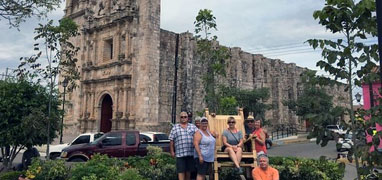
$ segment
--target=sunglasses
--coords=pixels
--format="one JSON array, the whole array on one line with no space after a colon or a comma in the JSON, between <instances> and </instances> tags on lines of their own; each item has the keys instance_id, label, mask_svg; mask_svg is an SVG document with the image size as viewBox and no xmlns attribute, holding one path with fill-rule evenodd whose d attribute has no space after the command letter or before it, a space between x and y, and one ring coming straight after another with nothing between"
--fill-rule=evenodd
<instances>
[{"instance_id":1,"label":"sunglasses","mask_svg":"<svg viewBox=\"0 0 382 180\"><path fill-rule=\"evenodd\" d=\"M233 124L237 122L234 121L229 121L228 124Z\"/></svg>"},{"instance_id":2,"label":"sunglasses","mask_svg":"<svg viewBox=\"0 0 382 180\"><path fill-rule=\"evenodd\" d=\"M180 118L188 118L188 116L180 116Z\"/></svg>"},{"instance_id":3,"label":"sunglasses","mask_svg":"<svg viewBox=\"0 0 382 180\"><path fill-rule=\"evenodd\" d=\"M248 123L253 123L255 121L253 120L247 120Z\"/></svg>"}]
</instances>

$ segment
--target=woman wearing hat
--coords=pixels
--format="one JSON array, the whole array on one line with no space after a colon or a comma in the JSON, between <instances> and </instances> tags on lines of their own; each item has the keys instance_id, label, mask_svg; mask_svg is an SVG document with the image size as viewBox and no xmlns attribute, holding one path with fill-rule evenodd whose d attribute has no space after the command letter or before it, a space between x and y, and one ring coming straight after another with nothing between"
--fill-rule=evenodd
<instances>
[{"instance_id":1,"label":"woman wearing hat","mask_svg":"<svg viewBox=\"0 0 382 180\"><path fill-rule=\"evenodd\" d=\"M195 135L194 136L194 143L195 149L194 158L195 156L197 163L196 161L197 176L196 180L203 180L205 179L205 175L208 174L208 173L211 168L213 161L214 163L215 142L216 142L215 138L208 129L208 122L207 118L203 117L201 119L200 129L196 131Z\"/></svg>"}]
</instances>

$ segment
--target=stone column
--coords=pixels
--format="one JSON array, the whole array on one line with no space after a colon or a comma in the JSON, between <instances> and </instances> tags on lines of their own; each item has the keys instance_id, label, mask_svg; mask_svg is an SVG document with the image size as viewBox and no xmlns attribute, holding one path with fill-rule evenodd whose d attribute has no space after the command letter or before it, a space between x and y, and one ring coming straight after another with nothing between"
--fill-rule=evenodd
<instances>
[{"instance_id":1,"label":"stone column","mask_svg":"<svg viewBox=\"0 0 382 180\"><path fill-rule=\"evenodd\" d=\"M99 42L98 42L97 38L93 38L93 42L92 46L93 44L92 52L90 53L94 54L90 57L93 57L92 60L93 63L92 63L94 66L97 65L99 58L98 58L99 56L97 54L98 48L99 50L98 46ZM96 32L94 32L93 36L96 37L98 36L98 33Z\"/></svg>"},{"instance_id":2,"label":"stone column","mask_svg":"<svg viewBox=\"0 0 382 180\"><path fill-rule=\"evenodd\" d=\"M128 104L127 104L129 100L128 97L127 79L124 79L123 82L123 89L121 90L123 94L122 97L121 103L122 103L121 111L122 113L121 124L121 128L123 129L127 129L128 125L127 121L128 115L127 117L128 109L127 111Z\"/></svg>"},{"instance_id":3,"label":"stone column","mask_svg":"<svg viewBox=\"0 0 382 180\"><path fill-rule=\"evenodd\" d=\"M135 96L134 98L133 93L135 91L134 89L129 87L127 93L128 97L126 98L130 101L127 101L127 112L128 112L127 116L128 128L131 129L135 129L135 112L131 110L133 110L133 109L132 105L135 100Z\"/></svg>"},{"instance_id":4,"label":"stone column","mask_svg":"<svg viewBox=\"0 0 382 180\"><path fill-rule=\"evenodd\" d=\"M136 58L133 62L134 63L132 78L132 83L135 88L135 107L134 109L137 128L145 128L148 126L158 126L159 102L159 78L160 38L160 0L142 0L137 2L139 7L139 22L135 20L136 25L138 25L138 33L134 44L137 48Z\"/></svg>"},{"instance_id":5,"label":"stone column","mask_svg":"<svg viewBox=\"0 0 382 180\"><path fill-rule=\"evenodd\" d=\"M90 116L89 105L89 97L90 93L88 87L87 90L85 92L85 117L86 127L86 131L89 131L90 127L91 122L90 124L89 120Z\"/></svg>"},{"instance_id":6,"label":"stone column","mask_svg":"<svg viewBox=\"0 0 382 180\"><path fill-rule=\"evenodd\" d=\"M118 130L119 128L119 121L118 117L119 107L119 89L118 84L116 79L114 82L114 94L113 111L112 128L112 130Z\"/></svg>"}]
</instances>

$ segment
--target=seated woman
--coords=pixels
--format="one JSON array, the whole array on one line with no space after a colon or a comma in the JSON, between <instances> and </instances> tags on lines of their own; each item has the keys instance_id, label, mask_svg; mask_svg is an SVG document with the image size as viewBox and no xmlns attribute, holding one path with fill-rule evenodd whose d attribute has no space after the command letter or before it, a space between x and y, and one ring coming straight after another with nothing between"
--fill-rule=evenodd
<instances>
[{"instance_id":1,"label":"seated woman","mask_svg":"<svg viewBox=\"0 0 382 180\"><path fill-rule=\"evenodd\" d=\"M264 131L261 127L261 119L258 115L255 119L254 124L255 129L252 134L252 136L255 140L255 147L256 151L258 154L261 153L267 154L266 143L265 144L266 136Z\"/></svg>"},{"instance_id":2,"label":"seated woman","mask_svg":"<svg viewBox=\"0 0 382 180\"><path fill-rule=\"evenodd\" d=\"M224 152L227 152L234 163L239 172L243 172L242 171L240 167L240 164L242 157L243 134L242 132L236 129L235 125L236 121L235 121L234 117L229 117L227 121L228 127L228 129L224 130L222 135L222 139L224 147Z\"/></svg>"}]
</instances>

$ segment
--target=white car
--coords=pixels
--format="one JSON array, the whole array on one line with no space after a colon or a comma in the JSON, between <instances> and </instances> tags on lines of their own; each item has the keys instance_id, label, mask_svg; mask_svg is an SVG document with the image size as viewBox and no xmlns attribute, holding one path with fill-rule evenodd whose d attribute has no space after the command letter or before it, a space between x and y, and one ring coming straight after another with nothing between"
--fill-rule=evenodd
<instances>
[{"instance_id":1,"label":"white car","mask_svg":"<svg viewBox=\"0 0 382 180\"><path fill-rule=\"evenodd\" d=\"M344 129L340 126L338 125L328 125L327 124L326 129L332 132L340 135L344 135L346 134L346 130L342 130Z\"/></svg>"},{"instance_id":2,"label":"white car","mask_svg":"<svg viewBox=\"0 0 382 180\"><path fill-rule=\"evenodd\" d=\"M168 140L168 135L166 133L160 132L140 132L140 141L143 142L170 142L169 138Z\"/></svg>"},{"instance_id":3,"label":"white car","mask_svg":"<svg viewBox=\"0 0 382 180\"><path fill-rule=\"evenodd\" d=\"M87 133L81 134L78 136L70 143L63 144L53 145L50 146L50 159L55 159L60 156L61 153L63 149L67 147L72 145L88 143L92 142L102 136L105 133L99 132L95 133Z\"/></svg>"}]
</instances>

